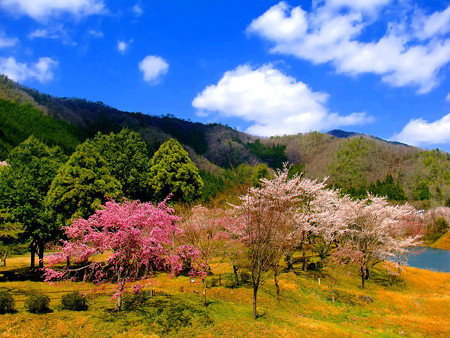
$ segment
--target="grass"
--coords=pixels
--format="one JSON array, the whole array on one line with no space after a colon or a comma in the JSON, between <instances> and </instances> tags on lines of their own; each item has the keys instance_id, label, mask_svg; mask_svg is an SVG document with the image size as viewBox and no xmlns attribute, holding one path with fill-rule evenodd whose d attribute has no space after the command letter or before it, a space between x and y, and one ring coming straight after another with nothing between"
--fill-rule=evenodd
<instances>
[{"instance_id":1,"label":"grass","mask_svg":"<svg viewBox=\"0 0 450 338\"><path fill-rule=\"evenodd\" d=\"M431 247L448 250L450 250L450 231L441 236L436 242L434 242L431 246Z\"/></svg>"},{"instance_id":2,"label":"grass","mask_svg":"<svg viewBox=\"0 0 450 338\"><path fill-rule=\"evenodd\" d=\"M281 299L278 303L275 298L275 289L269 275L258 296L260 318L256 321L251 319L251 288L247 286L237 288L213 287L208 290L208 307L204 310L201 305L201 283L196 280L193 284L188 277L181 276L174 278L162 273L149 280L146 288L153 288L158 294L150 303L135 311L111 312L115 302L111 298L114 285L94 286L88 283L61 282L51 285L40 282L0 282L0 290L9 290L15 298L17 313L0 315L0 337L33 337L37 336L56 337L145 337L166 335L173 337L221 337L367 337L371 336L386 337L446 337L450 331L450 274L435 272L407 267L399 279L391 276L380 266L374 272L373 277L367 284L366 289L361 289L358 276L345 270L332 272L337 276L336 301L331 300L330 277L313 272L306 273L298 271L280 274ZM62 311L59 306L62 295L75 290L89 291L90 308L83 312ZM25 311L24 305L27 295L33 293L46 293L51 299L50 306L54 312L43 315L34 315ZM7 269L24 268L28 263L28 256L17 256L9 259ZM185 321L191 321L191 325L183 326ZM223 264L220 271L228 271ZM173 329L180 324L179 331Z\"/></svg>"}]
</instances>

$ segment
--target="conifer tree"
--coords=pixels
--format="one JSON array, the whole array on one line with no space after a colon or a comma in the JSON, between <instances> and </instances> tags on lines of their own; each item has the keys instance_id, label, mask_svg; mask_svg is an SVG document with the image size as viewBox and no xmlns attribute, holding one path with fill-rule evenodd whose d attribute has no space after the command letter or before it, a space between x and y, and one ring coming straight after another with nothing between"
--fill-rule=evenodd
<instances>
[{"instance_id":1,"label":"conifer tree","mask_svg":"<svg viewBox=\"0 0 450 338\"><path fill-rule=\"evenodd\" d=\"M102 157L106 160L107 166L112 175L121 183L123 191L124 197L131 199L147 200L147 188L146 179L148 172L148 164L149 160L148 156L147 147L145 143L138 132L131 131L125 128L117 134L113 133L106 135L98 133L94 139L94 145L99 150Z\"/></svg>"},{"instance_id":2,"label":"conifer tree","mask_svg":"<svg viewBox=\"0 0 450 338\"><path fill-rule=\"evenodd\" d=\"M92 141L89 140L78 146L67 162L59 169L58 173L52 183L46 198L46 204L49 210L49 217L60 226L64 226L71 218L77 218L88 217L97 209L109 198L117 198L122 196L122 187L118 180L113 177L107 167L106 162L95 147Z\"/></svg>"},{"instance_id":3,"label":"conifer tree","mask_svg":"<svg viewBox=\"0 0 450 338\"><path fill-rule=\"evenodd\" d=\"M200 196L201 190L203 186L203 182L200 176L199 171L194 162L190 159L189 155L175 139L170 139L162 144L150 160L149 165L149 187L153 195L153 200L160 200L165 198L172 193L172 200L189 202Z\"/></svg>"}]
</instances>

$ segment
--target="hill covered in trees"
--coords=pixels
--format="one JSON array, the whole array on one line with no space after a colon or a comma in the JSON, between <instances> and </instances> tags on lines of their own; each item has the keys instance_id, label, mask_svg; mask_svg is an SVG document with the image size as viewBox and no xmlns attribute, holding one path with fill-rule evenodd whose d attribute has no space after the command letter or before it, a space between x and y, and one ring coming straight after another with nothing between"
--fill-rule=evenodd
<instances>
[{"instance_id":1,"label":"hill covered in trees","mask_svg":"<svg viewBox=\"0 0 450 338\"><path fill-rule=\"evenodd\" d=\"M327 134L316 132L267 138L258 138L220 124L203 124L179 119L172 115L154 116L141 113L124 112L108 106L101 102L93 102L76 98L57 98L20 85L2 76L0 82L0 160L6 159L11 150L32 134L50 146L59 145L68 156L74 151L76 146L100 132L104 134L112 132L117 133L124 128L138 132L145 143L150 158L162 143L172 138L179 141L199 168L206 182L204 189L215 190L211 185L223 186L227 174L224 169L234 172L236 176L247 176L245 166L255 166L262 162L273 168L279 168L283 162L288 161L294 165L295 170L304 172L307 177L314 178L330 177L327 183L355 196L361 196L368 192L386 195L392 200L410 200L419 208L450 203L450 154L436 149L431 151L400 144L392 143L367 135L341 131L332 131Z\"/></svg>"}]
</instances>

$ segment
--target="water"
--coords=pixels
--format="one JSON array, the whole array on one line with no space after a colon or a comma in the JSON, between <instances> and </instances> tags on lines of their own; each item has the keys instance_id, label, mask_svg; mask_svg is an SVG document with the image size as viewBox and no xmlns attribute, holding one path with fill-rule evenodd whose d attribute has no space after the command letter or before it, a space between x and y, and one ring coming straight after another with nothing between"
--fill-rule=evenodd
<instances>
[{"instance_id":1,"label":"water","mask_svg":"<svg viewBox=\"0 0 450 338\"><path fill-rule=\"evenodd\" d=\"M428 247L418 247L411 250L413 252L419 252L418 256L413 254L409 256L407 265L417 268L450 273L450 251L448 250L439 249Z\"/></svg>"}]
</instances>

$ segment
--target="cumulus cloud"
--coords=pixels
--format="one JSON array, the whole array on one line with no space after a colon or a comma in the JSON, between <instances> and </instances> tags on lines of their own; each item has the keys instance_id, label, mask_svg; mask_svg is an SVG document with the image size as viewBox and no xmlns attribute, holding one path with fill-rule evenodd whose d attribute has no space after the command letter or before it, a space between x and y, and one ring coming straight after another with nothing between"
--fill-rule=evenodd
<instances>
[{"instance_id":1,"label":"cumulus cloud","mask_svg":"<svg viewBox=\"0 0 450 338\"><path fill-rule=\"evenodd\" d=\"M26 15L31 17L36 20L41 21L48 19L50 17L66 13L75 15L75 16L80 17L104 13L106 10L103 0L0 0L0 7L18 15Z\"/></svg>"},{"instance_id":2,"label":"cumulus cloud","mask_svg":"<svg viewBox=\"0 0 450 338\"><path fill-rule=\"evenodd\" d=\"M5 36L4 32L0 31L0 48L10 47L15 46L18 40L16 39L18 38L9 38Z\"/></svg>"},{"instance_id":3,"label":"cumulus cloud","mask_svg":"<svg viewBox=\"0 0 450 338\"><path fill-rule=\"evenodd\" d=\"M34 79L42 83L48 82L53 79L54 75L53 70L57 65L56 61L48 57L43 57L39 58L37 62L30 64L17 62L14 57L10 57L6 58L0 57L0 73L2 73L14 80L20 82L32 79Z\"/></svg>"},{"instance_id":4,"label":"cumulus cloud","mask_svg":"<svg viewBox=\"0 0 450 338\"><path fill-rule=\"evenodd\" d=\"M226 117L238 117L253 124L245 131L255 135L264 136L291 134L313 130L321 130L344 126L362 124L370 122L371 118L364 113L356 113L346 116L341 116L335 113L330 113L325 105L329 95L322 92L314 92L304 83L284 74L269 64L253 70L249 65L242 65L231 71L227 71L216 85L210 85L195 97L191 104L198 110L197 114L204 116L214 112Z\"/></svg>"},{"instance_id":5,"label":"cumulus cloud","mask_svg":"<svg viewBox=\"0 0 450 338\"><path fill-rule=\"evenodd\" d=\"M119 40L118 42L117 40L117 49L121 54L125 54L127 51L129 47L132 42L132 40L127 41L123 41Z\"/></svg>"},{"instance_id":6,"label":"cumulus cloud","mask_svg":"<svg viewBox=\"0 0 450 338\"><path fill-rule=\"evenodd\" d=\"M384 82L396 87L415 86L420 94L428 92L439 84L438 74L450 61L450 6L441 12L436 12L428 16L419 10L409 14L405 11L407 17L398 22L389 22L383 36L369 42L364 34L369 26L379 23L383 8L393 0L369 0L365 1L349 0L316 1L310 13L303 10L300 6L292 8L285 2L281 2L269 9L259 17L253 20L247 28L248 34L255 34L271 41L273 45L271 52L292 55L299 58L308 60L316 64L331 63L337 72L354 76L363 73L379 74Z\"/></svg>"},{"instance_id":7,"label":"cumulus cloud","mask_svg":"<svg viewBox=\"0 0 450 338\"><path fill-rule=\"evenodd\" d=\"M169 65L162 57L153 55L149 55L144 58L139 64L139 68L143 75L144 81L156 83L160 78L168 72Z\"/></svg>"},{"instance_id":8,"label":"cumulus cloud","mask_svg":"<svg viewBox=\"0 0 450 338\"><path fill-rule=\"evenodd\" d=\"M450 144L450 113L438 120L433 122L429 122L423 119L413 119L406 125L400 133L394 135L391 139L397 141L416 146L423 146L439 144Z\"/></svg>"}]
</instances>

